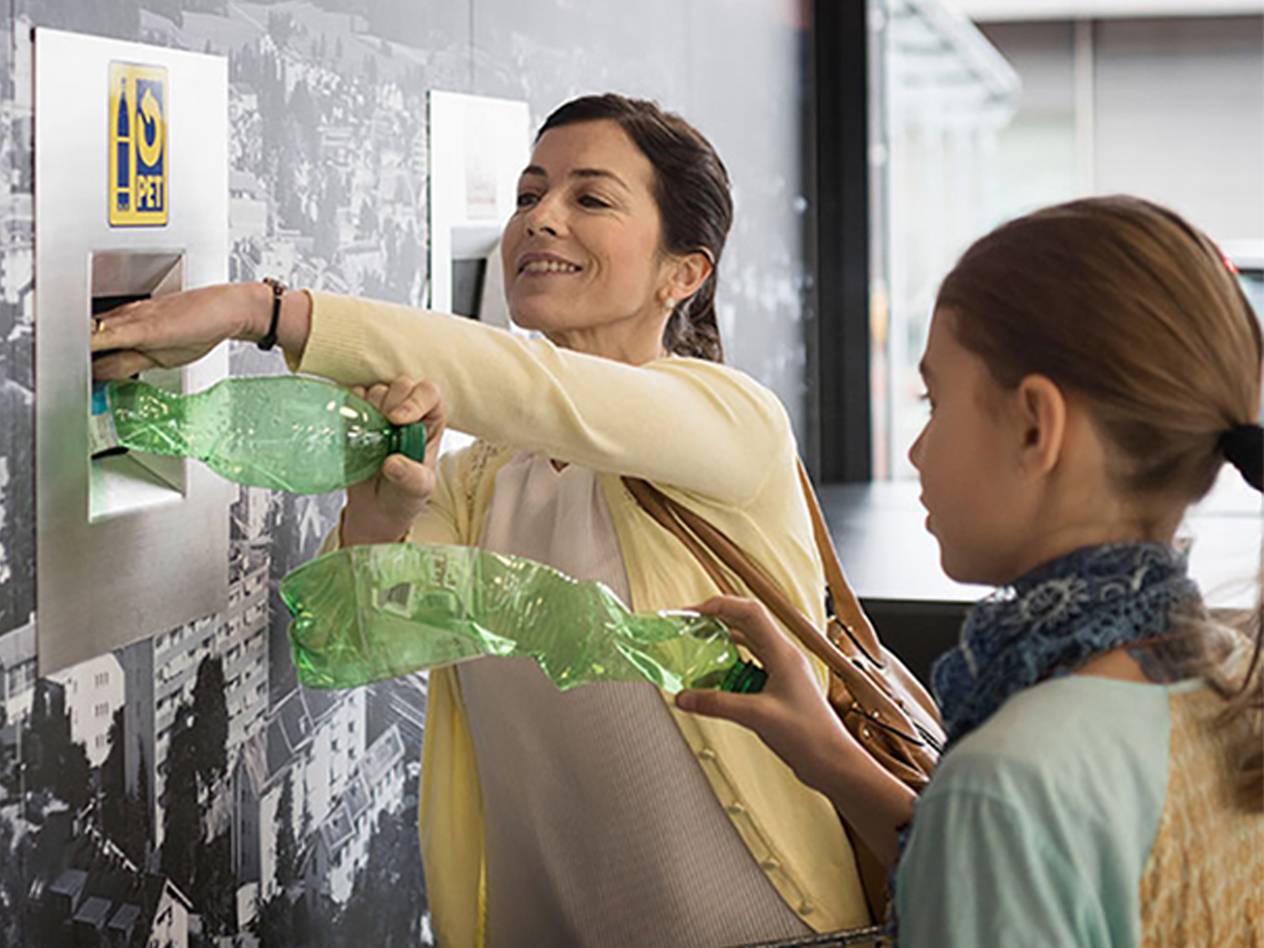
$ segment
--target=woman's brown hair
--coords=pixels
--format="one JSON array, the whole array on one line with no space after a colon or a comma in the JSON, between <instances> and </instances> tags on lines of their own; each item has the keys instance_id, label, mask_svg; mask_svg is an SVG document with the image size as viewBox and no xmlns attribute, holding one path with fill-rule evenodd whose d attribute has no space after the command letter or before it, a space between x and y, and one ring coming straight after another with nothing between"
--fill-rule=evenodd
<instances>
[{"instance_id":1,"label":"woman's brown hair","mask_svg":"<svg viewBox=\"0 0 1264 948\"><path fill-rule=\"evenodd\" d=\"M715 310L715 296L720 258L732 223L733 209L728 172L709 140L678 115L662 110L656 103L612 94L579 97L560 106L543 123L536 140L550 129L588 121L611 120L617 123L655 168L654 195L662 222L662 250L675 256L698 252L708 255L714 268L704 284L690 297L676 304L664 331L663 347L675 354L723 362L723 351Z\"/></svg>"},{"instance_id":2,"label":"woman's brown hair","mask_svg":"<svg viewBox=\"0 0 1264 948\"><path fill-rule=\"evenodd\" d=\"M971 246L942 284L936 306L952 312L959 342L979 356L1001 387L1012 388L1028 375L1039 374L1084 397L1105 436L1117 448L1113 475L1123 491L1183 508L1210 491L1225 461L1220 439L1230 429L1258 421L1264 346L1260 325L1228 263L1213 242L1173 211L1134 197L1114 196L1080 200L1043 209L1002 225ZM1261 661L1263 593L1260 606L1241 625L1255 641L1244 675L1229 679L1222 655L1210 645L1218 630L1211 620L1196 622L1192 635L1207 647L1181 649L1181 654L1201 656L1194 666L1227 700L1226 716L1244 727L1241 766L1245 786L1257 805L1264 805L1264 669Z\"/></svg>"}]
</instances>

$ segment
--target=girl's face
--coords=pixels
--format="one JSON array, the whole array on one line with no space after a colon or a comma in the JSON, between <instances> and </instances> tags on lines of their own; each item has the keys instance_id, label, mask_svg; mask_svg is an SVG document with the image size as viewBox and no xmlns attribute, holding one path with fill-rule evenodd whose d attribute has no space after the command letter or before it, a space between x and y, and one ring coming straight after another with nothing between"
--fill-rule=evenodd
<instances>
[{"instance_id":1,"label":"girl's face","mask_svg":"<svg viewBox=\"0 0 1264 948\"><path fill-rule=\"evenodd\" d=\"M511 316L522 327L541 331L558 343L611 356L589 338L596 336L610 348L628 347L630 338L641 341L650 358L655 357L669 309L666 301L672 296L673 261L660 253L661 220L653 192L655 173L649 160L613 120L599 120L554 128L542 134L519 181L517 209L505 228L502 245L505 284Z\"/></svg>"},{"instance_id":2,"label":"girl's face","mask_svg":"<svg viewBox=\"0 0 1264 948\"><path fill-rule=\"evenodd\" d=\"M980 358L962 346L953 335L953 314L940 310L932 317L926 350L920 367L931 415L908 455L919 474L922 490L921 500L928 512L926 527L940 544L942 568L950 577L963 582L1000 584L1013 577L1034 512L1029 482L1020 474L1014 424L1003 393Z\"/></svg>"},{"instance_id":3,"label":"girl's face","mask_svg":"<svg viewBox=\"0 0 1264 948\"><path fill-rule=\"evenodd\" d=\"M1037 374L1026 375L1012 390L1000 387L979 357L959 343L955 330L959 316L950 310L935 311L921 368L932 415L908 454L920 477L927 528L940 544L942 568L952 579L1001 586L1043 563L1078 548L1101 543L1147 541L1170 542L1188 501L1175 496L1126 496L1110 473L1120 465L1120 457L1101 433L1085 400L1069 396L1047 377Z\"/></svg>"}]
</instances>

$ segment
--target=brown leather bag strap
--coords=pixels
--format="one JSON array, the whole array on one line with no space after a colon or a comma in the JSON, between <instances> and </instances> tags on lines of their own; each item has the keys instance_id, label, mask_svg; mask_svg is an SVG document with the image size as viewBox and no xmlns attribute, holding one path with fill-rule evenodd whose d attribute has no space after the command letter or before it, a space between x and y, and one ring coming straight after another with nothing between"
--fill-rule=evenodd
<instances>
[{"instance_id":1,"label":"brown leather bag strap","mask_svg":"<svg viewBox=\"0 0 1264 948\"><path fill-rule=\"evenodd\" d=\"M624 482L634 498L652 518L684 543L723 592L730 595L738 594L734 585L717 579L716 559L742 581L750 590L805 647L835 672L848 673L846 656L794 605L776 583L721 531L704 518L668 497L646 480L623 477Z\"/></svg>"},{"instance_id":2,"label":"brown leather bag strap","mask_svg":"<svg viewBox=\"0 0 1264 948\"><path fill-rule=\"evenodd\" d=\"M818 629L769 576L717 527L644 480L623 477L625 485L642 509L684 544L724 594L739 594L729 575L737 576L783 625L844 684L851 697L848 708L837 709L844 719L860 712L870 727L883 730L907 743L903 749L921 769L922 778L913 781L913 770L895 763L890 753L880 759L886 767L911 786L921 786L935 763L926 746L937 752L943 740L936 705L922 685L896 659L888 660L873 628L845 578L835 548L805 471L800 463L799 475L836 615L828 627L848 637L845 645ZM873 670L865 672L861 655ZM903 697L894 692L893 686L903 690ZM919 708L916 713L905 697ZM883 676L893 675L894 683Z\"/></svg>"},{"instance_id":3,"label":"brown leather bag strap","mask_svg":"<svg viewBox=\"0 0 1264 948\"><path fill-rule=\"evenodd\" d=\"M681 541L720 590L727 595L738 595L738 591L711 553L680 522L673 512L674 502L647 481L624 476L623 482L638 504L657 522Z\"/></svg>"},{"instance_id":4,"label":"brown leather bag strap","mask_svg":"<svg viewBox=\"0 0 1264 948\"><path fill-rule=\"evenodd\" d=\"M800 460L798 464L799 480L810 515L814 536L822 562L834 612L854 645L865 654L867 658L880 668L884 667L883 652L875 630L846 579L837 551L806 470Z\"/></svg>"}]
</instances>

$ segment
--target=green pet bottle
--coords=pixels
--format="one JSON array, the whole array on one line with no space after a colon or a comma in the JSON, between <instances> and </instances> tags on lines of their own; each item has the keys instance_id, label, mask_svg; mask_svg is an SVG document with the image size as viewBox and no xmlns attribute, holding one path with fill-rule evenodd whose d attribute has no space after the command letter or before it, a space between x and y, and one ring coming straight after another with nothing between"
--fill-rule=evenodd
<instances>
[{"instance_id":1,"label":"green pet bottle","mask_svg":"<svg viewBox=\"0 0 1264 948\"><path fill-rule=\"evenodd\" d=\"M271 488L297 494L326 493L361 481L375 474L388 456L396 452L418 461L425 459L426 433L422 422L396 427L367 401L332 383L300 376L226 378L202 392L180 396L137 380L112 381L104 387L104 426L94 425L94 448L119 446L138 452L198 459L227 479L245 485Z\"/></svg>"}]
</instances>

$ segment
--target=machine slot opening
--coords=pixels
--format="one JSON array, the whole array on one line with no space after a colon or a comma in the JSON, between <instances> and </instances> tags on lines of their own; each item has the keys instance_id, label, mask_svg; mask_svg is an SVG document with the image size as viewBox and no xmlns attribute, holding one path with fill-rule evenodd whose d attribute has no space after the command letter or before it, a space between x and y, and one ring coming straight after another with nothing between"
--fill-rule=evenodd
<instances>
[{"instance_id":1,"label":"machine slot opening","mask_svg":"<svg viewBox=\"0 0 1264 948\"><path fill-rule=\"evenodd\" d=\"M185 495L187 487L184 459L137 454L117 446L92 454L89 460L89 516L90 522L180 501ZM128 303L178 291L183 287L183 256L179 253L137 253L117 251L92 254L91 261L91 302L89 319ZM176 394L184 394L184 372L180 369L155 369L138 374L142 380Z\"/></svg>"},{"instance_id":2,"label":"machine slot opening","mask_svg":"<svg viewBox=\"0 0 1264 948\"><path fill-rule=\"evenodd\" d=\"M151 298L151 294L124 294L108 296L93 296L91 300L91 313L94 318L132 302ZM105 457L118 456L128 453L128 448L121 446L114 446L103 450L94 451L91 456L94 461ZM101 352L91 354L94 361L107 353ZM134 374L132 378L138 378L140 374Z\"/></svg>"}]
</instances>

